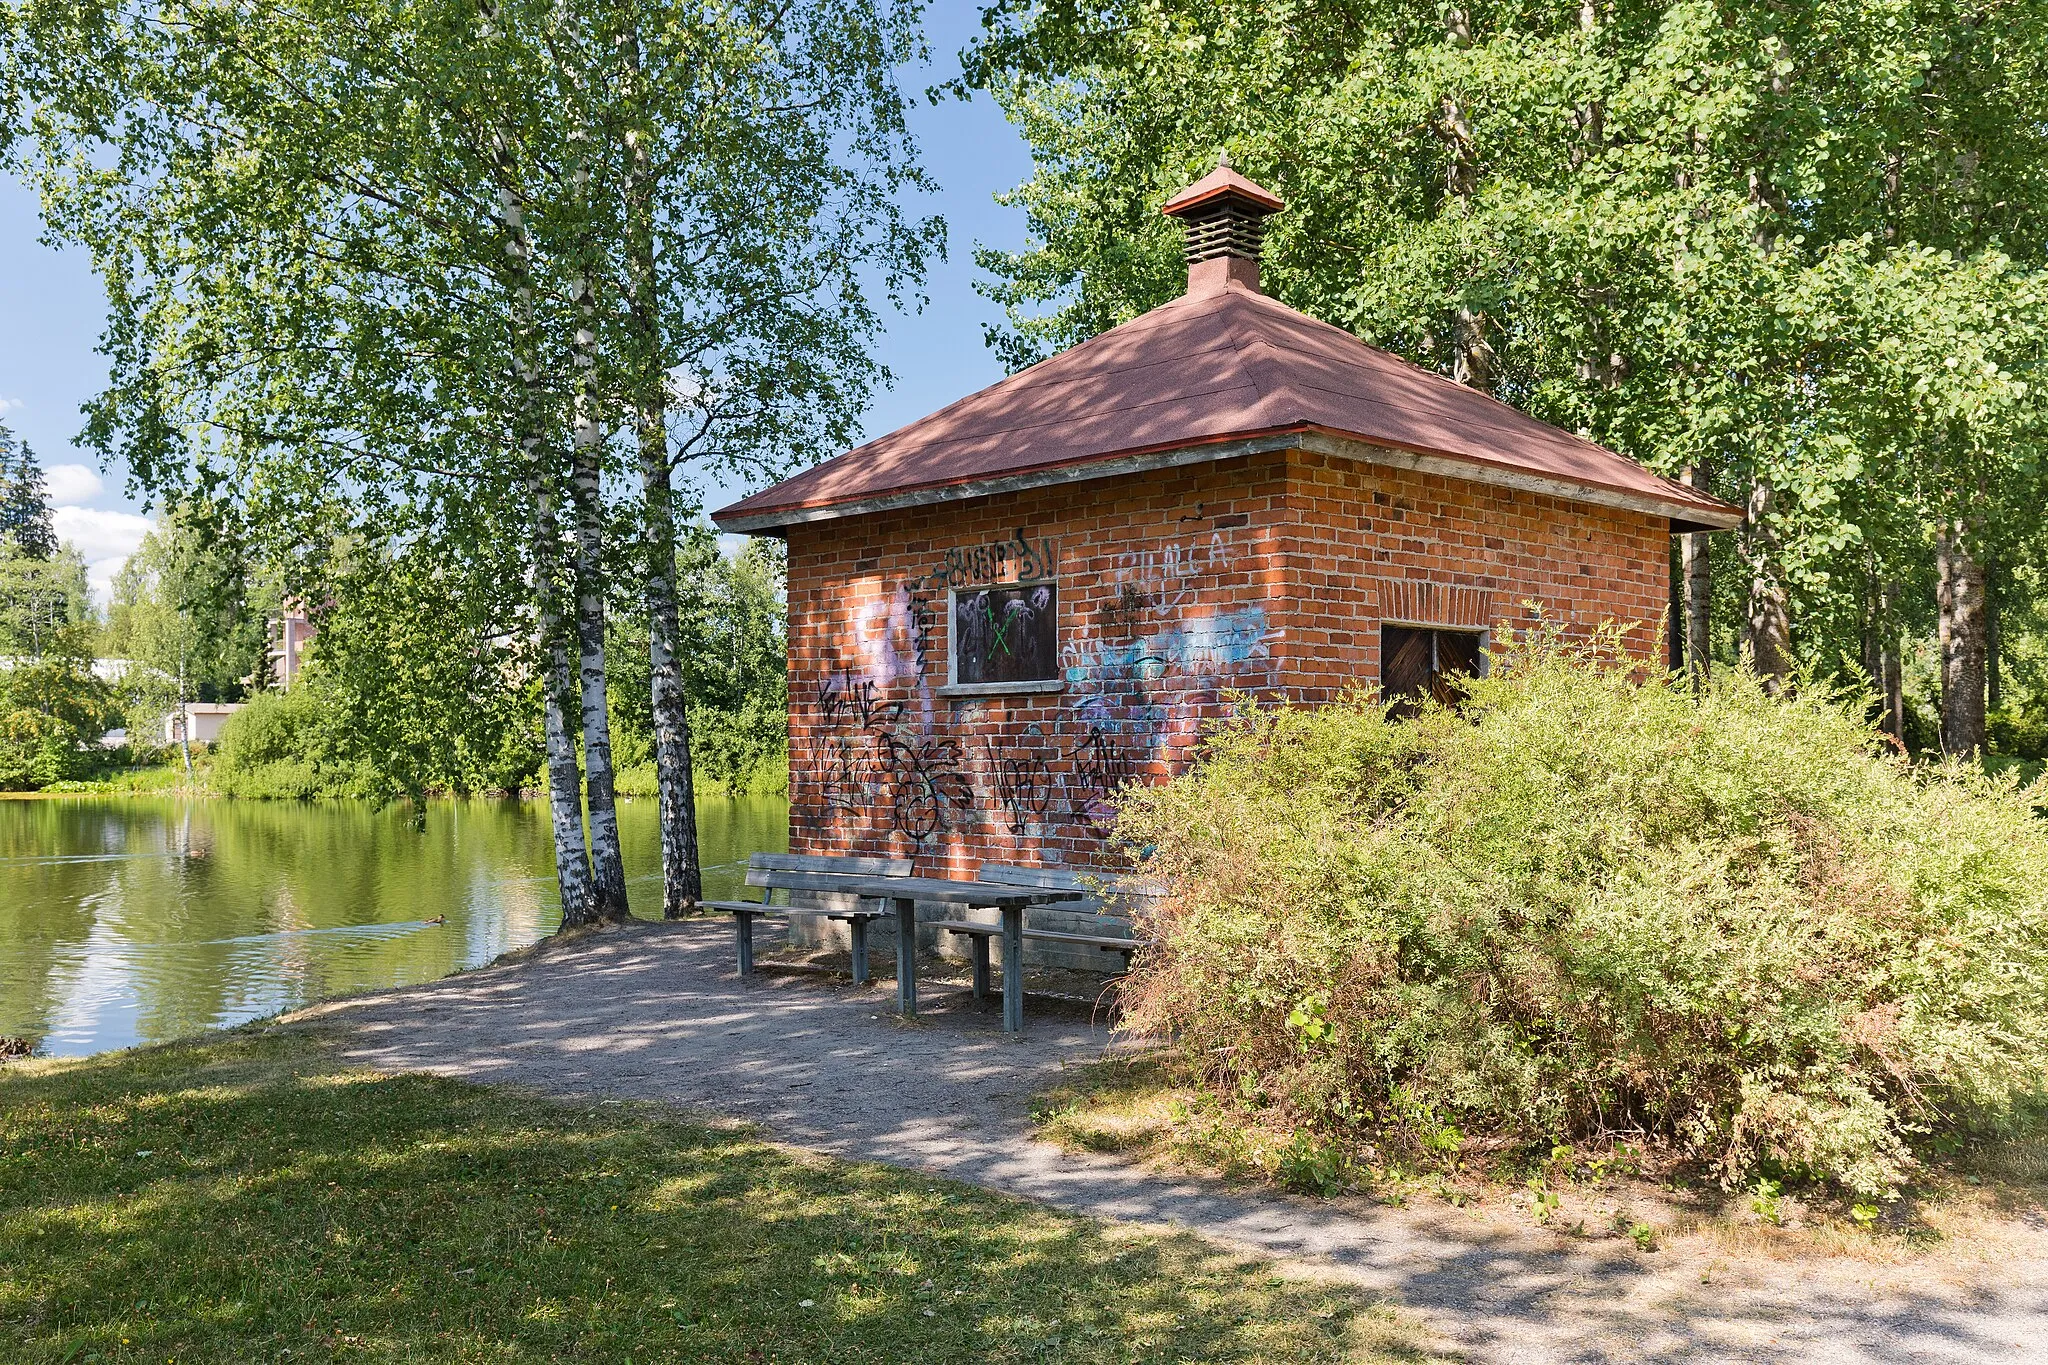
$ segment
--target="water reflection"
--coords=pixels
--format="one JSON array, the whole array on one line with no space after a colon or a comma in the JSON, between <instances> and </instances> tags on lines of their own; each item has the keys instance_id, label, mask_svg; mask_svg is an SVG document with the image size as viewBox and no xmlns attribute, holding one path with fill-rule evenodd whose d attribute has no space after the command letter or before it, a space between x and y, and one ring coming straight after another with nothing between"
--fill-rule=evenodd
<instances>
[{"instance_id":1,"label":"water reflection","mask_svg":"<svg viewBox=\"0 0 2048 1365\"><path fill-rule=\"evenodd\" d=\"M322 996L429 979L481 962L549 933L559 919L545 807L533 802L436 802L420 832L404 810L353 803L306 804L89 798L0 801L0 1035L26 1035L50 1055L75 1055L158 1040L282 1010ZM744 798L701 802L698 817L708 897L730 898L740 893L748 853L786 848L786 804L777 798ZM659 839L654 802L634 801L620 811L632 894L641 913L659 912Z\"/></svg>"}]
</instances>

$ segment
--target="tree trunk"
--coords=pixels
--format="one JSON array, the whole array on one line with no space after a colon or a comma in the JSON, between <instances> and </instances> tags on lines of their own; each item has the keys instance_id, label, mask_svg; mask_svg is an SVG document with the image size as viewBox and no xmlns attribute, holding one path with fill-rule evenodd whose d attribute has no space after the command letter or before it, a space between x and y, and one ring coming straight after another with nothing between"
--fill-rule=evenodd
<instances>
[{"instance_id":1,"label":"tree trunk","mask_svg":"<svg viewBox=\"0 0 2048 1365\"><path fill-rule=\"evenodd\" d=\"M687 701L679 667L681 633L677 595L676 528L666 423L666 377L654 218L655 184L645 129L635 128L627 132L628 198L627 322L631 336L636 434L643 495L644 576L649 625L654 754L659 802L663 879L663 918L677 919L693 910L702 898ZM637 32L628 32L621 43L630 102L641 99L641 49Z\"/></svg>"},{"instance_id":2,"label":"tree trunk","mask_svg":"<svg viewBox=\"0 0 2048 1365\"><path fill-rule=\"evenodd\" d=\"M568 639L568 625L560 608L560 528L539 455L538 437L527 437L528 489L533 509L532 571L534 575L538 631L543 662L543 717L550 809L563 928L572 928L598 919L584 828L579 767L574 732L567 718L575 704L576 687Z\"/></svg>"},{"instance_id":3,"label":"tree trunk","mask_svg":"<svg viewBox=\"0 0 2048 1365\"><path fill-rule=\"evenodd\" d=\"M1881 644L1879 659L1882 678L1881 682L1884 716L1880 723L1882 730L1895 738L1903 750L1905 741L1902 660L1899 631L1896 623L1890 623ZM1898 589L1896 584L1887 584L1888 601L1896 602Z\"/></svg>"},{"instance_id":4,"label":"tree trunk","mask_svg":"<svg viewBox=\"0 0 2048 1365\"><path fill-rule=\"evenodd\" d=\"M580 776L573 734L566 719L573 683L560 602L560 530L545 465L534 283L532 279L533 247L526 219L526 199L519 180L514 140L502 126L493 132L490 157L497 182L497 211L506 242L507 284L512 296L513 376L521 396L518 441L532 521L530 556L542 676L544 733L551 825L563 929L590 922L594 907L580 796ZM481 7L485 39L492 37L497 7L489 0Z\"/></svg>"},{"instance_id":5,"label":"tree trunk","mask_svg":"<svg viewBox=\"0 0 2048 1365\"><path fill-rule=\"evenodd\" d=\"M1897 583L1882 577L1875 554L1867 558L1860 658L1879 708L1877 715L1879 730L1904 748L1902 674L1899 647L1899 627L1896 619Z\"/></svg>"},{"instance_id":6,"label":"tree trunk","mask_svg":"<svg viewBox=\"0 0 2048 1365\"><path fill-rule=\"evenodd\" d=\"M580 646L584 779L589 824L595 917L605 921L630 917L618 822L609 731L607 675L604 653L606 620L605 601L604 528L600 459L602 434L594 413L594 396L587 391L579 397L572 450L575 497L576 635ZM579 347L591 332L579 329ZM585 301L590 297L587 281L580 290ZM587 374L587 357L578 357Z\"/></svg>"},{"instance_id":7,"label":"tree trunk","mask_svg":"<svg viewBox=\"0 0 2048 1365\"><path fill-rule=\"evenodd\" d=\"M551 819L555 847L563 929L593 922L599 918L586 843L581 797L581 781L574 733L567 717L575 703L576 687L571 654L564 637L567 625L554 605L555 590L544 590L545 605L540 610L538 623L544 649L544 725ZM536 543L557 534L552 508L547 508L537 520Z\"/></svg>"},{"instance_id":8,"label":"tree trunk","mask_svg":"<svg viewBox=\"0 0 2048 1365\"><path fill-rule=\"evenodd\" d=\"M575 543L575 634L579 646L585 801L588 816L595 917L606 922L630 918L617 812L609 727L607 673L605 657L607 570L605 548L603 384L599 377L597 280L606 257L595 237L591 182L594 139L583 112L590 94L585 74L571 58L585 49L576 10L557 9L563 40L556 52L557 73L572 109L570 182L581 236L575 241L577 273L570 286L575 318L569 353L576 384L572 421L571 464Z\"/></svg>"},{"instance_id":9,"label":"tree trunk","mask_svg":"<svg viewBox=\"0 0 2048 1365\"><path fill-rule=\"evenodd\" d=\"M1775 557L1775 543L1768 521L1774 494L1768 479L1757 477L1749 497L1748 518L1743 527L1743 545L1752 576L1744 628L1744 654L1772 693L1781 690L1791 678L1793 663L1789 637L1789 601Z\"/></svg>"},{"instance_id":10,"label":"tree trunk","mask_svg":"<svg viewBox=\"0 0 2048 1365\"><path fill-rule=\"evenodd\" d=\"M2002 706L2000 599L1998 565L1995 560L1988 560L1985 573L1986 649L1986 691L1988 712L1997 712Z\"/></svg>"},{"instance_id":11,"label":"tree trunk","mask_svg":"<svg viewBox=\"0 0 2048 1365\"><path fill-rule=\"evenodd\" d=\"M1703 687L1708 679L1710 667L1711 583L1710 539L1708 532L1687 533L1680 538L1684 588L1684 666L1697 687ZM1693 485L1698 472L1689 465L1680 477L1688 486Z\"/></svg>"},{"instance_id":12,"label":"tree trunk","mask_svg":"<svg viewBox=\"0 0 2048 1365\"><path fill-rule=\"evenodd\" d=\"M1985 737L1985 689L1988 648L1984 569L1969 541L1969 528L1963 518L1945 518L1936 535L1937 591L1942 688L1941 709L1941 742L1946 755L1967 756L1982 749Z\"/></svg>"}]
</instances>

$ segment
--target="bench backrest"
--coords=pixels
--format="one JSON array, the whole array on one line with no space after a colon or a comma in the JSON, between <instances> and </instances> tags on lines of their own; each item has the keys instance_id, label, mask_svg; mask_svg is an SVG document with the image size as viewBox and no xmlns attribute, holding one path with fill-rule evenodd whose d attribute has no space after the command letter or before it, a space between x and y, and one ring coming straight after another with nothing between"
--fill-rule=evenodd
<instances>
[{"instance_id":1,"label":"bench backrest","mask_svg":"<svg viewBox=\"0 0 2048 1365\"><path fill-rule=\"evenodd\" d=\"M1088 898L1058 901L1053 908L1088 913L1112 912L1126 915L1165 895L1164 887L1154 881L1117 874L1060 868L1033 867L983 862L977 872L977 880L1004 885L1091 892Z\"/></svg>"},{"instance_id":2,"label":"bench backrest","mask_svg":"<svg viewBox=\"0 0 2048 1365\"><path fill-rule=\"evenodd\" d=\"M873 877L878 876L910 876L914 865L912 859L853 856L758 853L750 857L746 884L763 890L764 903L772 901L777 885L777 874L791 873ZM785 882L779 889L789 890Z\"/></svg>"},{"instance_id":3,"label":"bench backrest","mask_svg":"<svg viewBox=\"0 0 2048 1365\"><path fill-rule=\"evenodd\" d=\"M907 876L911 874L914 864L912 859L853 856L823 856L765 853L756 853L749 858L750 871L790 871L872 876Z\"/></svg>"}]
</instances>

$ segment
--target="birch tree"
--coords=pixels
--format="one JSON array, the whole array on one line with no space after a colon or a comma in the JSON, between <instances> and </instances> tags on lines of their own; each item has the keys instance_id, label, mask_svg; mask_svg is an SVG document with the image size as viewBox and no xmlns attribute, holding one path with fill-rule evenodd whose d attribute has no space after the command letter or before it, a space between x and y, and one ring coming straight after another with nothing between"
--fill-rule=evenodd
<instances>
[{"instance_id":1,"label":"birch tree","mask_svg":"<svg viewBox=\"0 0 2048 1365\"><path fill-rule=\"evenodd\" d=\"M909 304L931 257L943 248L943 224L905 210L907 196L932 187L918 166L895 70L923 55L917 5L897 0L695 6L658 9L618 2L584 8L555 51L562 95L593 139L594 201L604 206L610 273L591 293L600 353L588 370L606 385L602 409L631 432L637 492L633 553L648 616L655 760L662 813L665 917L683 915L701 896L676 554L678 515L714 484L764 481L852 443L871 387L890 378L869 350L882 303ZM585 662L602 660L586 637Z\"/></svg>"},{"instance_id":2,"label":"birch tree","mask_svg":"<svg viewBox=\"0 0 2048 1365\"><path fill-rule=\"evenodd\" d=\"M252 12L231 7L91 9L31 0L13 11L5 73L11 160L40 188L52 233L87 246L109 287L114 383L91 408L86 438L152 489L189 488L241 502L249 523L301 540L423 538L460 554L472 527L530 526L520 571L531 589L534 667L541 677L558 873L566 925L628 913L610 775L604 608L623 524L651 607L664 819L665 911L682 913L698 896L686 725L674 622L674 505L714 479L766 477L849 441L870 385L887 377L866 352L880 294L903 302L940 240L938 224L907 216L897 196L920 187L895 69L919 52L914 4L566 5L540 0L473 0L451 8L301 0ZM614 502L629 440L640 493L630 514Z\"/></svg>"},{"instance_id":3,"label":"birch tree","mask_svg":"<svg viewBox=\"0 0 2048 1365\"><path fill-rule=\"evenodd\" d=\"M522 508L532 533L522 570L534 594L536 664L543 676L558 877L566 925L594 918L567 673L574 609L565 610L559 513L568 438L570 305L556 240L576 227L571 214L538 212L563 185L563 131L530 96L546 84L533 39L493 5L436 11L318 3L285 7L91 10L31 3L16 11L5 65L12 158L40 190L50 231L87 247L109 290L111 385L89 408L86 439L154 492L195 491L240 505L246 525L278 535L284 555L349 537L445 533L456 548L465 529L514 519L467 517L476 500Z\"/></svg>"}]
</instances>

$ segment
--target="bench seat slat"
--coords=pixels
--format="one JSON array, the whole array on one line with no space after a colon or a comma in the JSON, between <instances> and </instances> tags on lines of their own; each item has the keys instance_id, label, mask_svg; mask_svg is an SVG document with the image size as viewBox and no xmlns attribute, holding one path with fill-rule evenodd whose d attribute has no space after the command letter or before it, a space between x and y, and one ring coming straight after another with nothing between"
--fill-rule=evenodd
<instances>
[{"instance_id":1,"label":"bench seat slat","mask_svg":"<svg viewBox=\"0 0 2048 1365\"><path fill-rule=\"evenodd\" d=\"M1094 946L1102 949L1125 951L1153 945L1153 940L1128 937L1094 935L1026 929L1023 938L1042 941Z\"/></svg>"},{"instance_id":2,"label":"bench seat slat","mask_svg":"<svg viewBox=\"0 0 2048 1365\"><path fill-rule=\"evenodd\" d=\"M754 902L722 902L706 901L698 903L703 908L733 913L746 912L761 916L784 917L809 917L842 920L884 918L888 911L848 911L819 909L807 907L792 907Z\"/></svg>"},{"instance_id":3,"label":"bench seat slat","mask_svg":"<svg viewBox=\"0 0 2048 1365\"><path fill-rule=\"evenodd\" d=\"M1026 928L1022 933L1024 939L1093 946L1111 950L1125 950L1149 946L1155 941L1126 936L1082 934ZM947 932L969 937L994 938L1001 935L1001 926L959 921L938 921L939 926Z\"/></svg>"}]
</instances>

